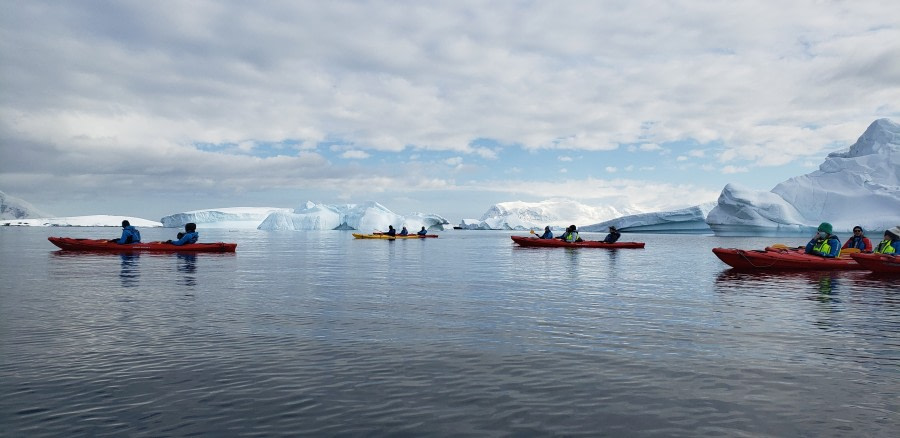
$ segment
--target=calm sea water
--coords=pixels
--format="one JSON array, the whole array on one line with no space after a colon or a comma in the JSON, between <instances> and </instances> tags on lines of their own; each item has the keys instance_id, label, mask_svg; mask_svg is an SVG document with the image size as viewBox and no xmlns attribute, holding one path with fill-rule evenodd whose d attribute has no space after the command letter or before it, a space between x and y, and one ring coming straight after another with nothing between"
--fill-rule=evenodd
<instances>
[{"instance_id":1,"label":"calm sea water","mask_svg":"<svg viewBox=\"0 0 900 438\"><path fill-rule=\"evenodd\" d=\"M117 228L1 228L0 233L0 436L294 436L298 435L431 436L583 435L592 436L896 436L900 415L900 279L874 276L865 272L754 274L732 272L709 251L716 246L758 248L775 242L771 239L716 238L709 236L624 235L622 239L647 241L645 250L533 249L516 247L504 232L447 231L438 239L395 241L355 240L346 232L276 232L201 230L202 240L238 242L237 254L161 255L84 254L57 251L46 239L48 235L105 238L118 236ZM142 229L145 241L171 238L176 229Z\"/></svg>"}]
</instances>

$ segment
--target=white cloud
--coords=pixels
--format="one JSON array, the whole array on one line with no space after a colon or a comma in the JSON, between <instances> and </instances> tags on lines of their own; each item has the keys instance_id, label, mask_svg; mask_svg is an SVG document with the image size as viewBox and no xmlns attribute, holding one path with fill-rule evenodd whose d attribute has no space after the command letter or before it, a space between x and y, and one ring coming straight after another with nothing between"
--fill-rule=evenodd
<instances>
[{"instance_id":1,"label":"white cloud","mask_svg":"<svg viewBox=\"0 0 900 438\"><path fill-rule=\"evenodd\" d=\"M361 160L376 151L424 154L433 151L457 156L444 163L461 171L464 156L500 161L506 147L473 147L478 138L532 150L555 149L561 157L577 157L580 151L611 151L626 143L628 151L672 153L659 145L691 140L702 145L681 155L694 158L714 157L733 172L746 172L749 166L780 166L795 162L820 162L826 152L852 143L875 117L900 117L900 24L881 2L822 2L670 3L638 0L611 7L603 2L501 2L486 8L476 2L431 3L386 7L380 2L190 3L128 2L84 13L84 4L34 1L9 3L0 15L3 90L0 105L0 181L48 181L41 189L68 195L109 183L112 173L128 174L133 188L154 187L153 181L191 180L211 190L284 189L303 183L310 191L344 185L343 191L403 183L404 187L445 187L453 185L424 164L380 169L361 162L340 169L315 152L323 144L352 145L352 150L332 149L335 157ZM651 171L648 154L635 154L635 167ZM228 149L197 151L201 145L230 145ZM45 175L60 175L65 184L50 184Z\"/></svg>"},{"instance_id":2,"label":"white cloud","mask_svg":"<svg viewBox=\"0 0 900 438\"><path fill-rule=\"evenodd\" d=\"M569 156L560 156L559 155L558 160L564 162L569 162L573 161L573 158Z\"/></svg>"},{"instance_id":3,"label":"white cloud","mask_svg":"<svg viewBox=\"0 0 900 438\"><path fill-rule=\"evenodd\" d=\"M727 165L722 168L721 172L724 174L729 174L744 173L748 171L748 167L744 167L729 165Z\"/></svg>"},{"instance_id":4,"label":"white cloud","mask_svg":"<svg viewBox=\"0 0 900 438\"><path fill-rule=\"evenodd\" d=\"M458 156L456 157L449 158L444 160L444 163L450 166L458 166L462 164L463 162L463 158Z\"/></svg>"},{"instance_id":5,"label":"white cloud","mask_svg":"<svg viewBox=\"0 0 900 438\"><path fill-rule=\"evenodd\" d=\"M347 159L362 159L369 158L370 154L364 151L356 150L350 150L342 153L340 157Z\"/></svg>"},{"instance_id":6,"label":"white cloud","mask_svg":"<svg viewBox=\"0 0 900 438\"><path fill-rule=\"evenodd\" d=\"M607 166L606 168L605 166L605 171L609 173L615 173L617 170L617 168L612 166Z\"/></svg>"}]
</instances>

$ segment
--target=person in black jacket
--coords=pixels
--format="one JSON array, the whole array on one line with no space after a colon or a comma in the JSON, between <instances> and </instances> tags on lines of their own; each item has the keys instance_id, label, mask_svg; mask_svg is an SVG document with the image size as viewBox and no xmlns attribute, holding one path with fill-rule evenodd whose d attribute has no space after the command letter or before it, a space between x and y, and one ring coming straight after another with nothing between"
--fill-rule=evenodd
<instances>
[{"instance_id":1,"label":"person in black jacket","mask_svg":"<svg viewBox=\"0 0 900 438\"><path fill-rule=\"evenodd\" d=\"M615 226L609 226L609 234L604 238L603 242L606 243L614 243L619 239L621 235L618 231Z\"/></svg>"}]
</instances>

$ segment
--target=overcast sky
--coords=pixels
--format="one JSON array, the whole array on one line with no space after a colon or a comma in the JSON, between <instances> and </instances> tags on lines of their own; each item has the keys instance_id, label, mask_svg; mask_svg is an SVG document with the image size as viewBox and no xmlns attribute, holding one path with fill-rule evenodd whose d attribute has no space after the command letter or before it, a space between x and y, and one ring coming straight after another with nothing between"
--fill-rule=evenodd
<instances>
[{"instance_id":1,"label":"overcast sky","mask_svg":"<svg viewBox=\"0 0 900 438\"><path fill-rule=\"evenodd\" d=\"M900 16L896 1L454 1L450 2L396 1L0 1L0 190L57 215L118 214L155 219L177 212L205 208L249 206L296 207L307 200L334 204L376 200L397 213L433 212L452 220L480 217L493 203L566 197L591 205L663 210L712 201L729 181L765 191L788 178L813 171L829 152L850 146L876 118L900 119Z\"/></svg>"}]
</instances>

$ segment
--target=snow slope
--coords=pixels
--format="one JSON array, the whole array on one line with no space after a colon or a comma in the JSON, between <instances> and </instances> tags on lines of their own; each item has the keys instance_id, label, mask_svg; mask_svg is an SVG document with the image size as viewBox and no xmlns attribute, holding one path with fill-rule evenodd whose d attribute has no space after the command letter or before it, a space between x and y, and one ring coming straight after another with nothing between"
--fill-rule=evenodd
<instances>
[{"instance_id":1,"label":"snow slope","mask_svg":"<svg viewBox=\"0 0 900 438\"><path fill-rule=\"evenodd\" d=\"M710 202L682 209L668 211L645 213L624 216L596 224L580 227L582 231L606 232L609 226L614 226L621 232L681 234L711 234L712 230L706 222L706 218L710 211L715 207L716 203Z\"/></svg>"},{"instance_id":2,"label":"snow slope","mask_svg":"<svg viewBox=\"0 0 900 438\"><path fill-rule=\"evenodd\" d=\"M19 198L8 195L0 190L0 219L22 219L48 217L53 215L42 212L27 202Z\"/></svg>"},{"instance_id":3,"label":"snow slope","mask_svg":"<svg viewBox=\"0 0 900 438\"><path fill-rule=\"evenodd\" d=\"M434 214L414 213L406 217L392 212L377 202L371 201L359 204L319 204L309 201L295 211L277 211L267 216L259 225L258 229L271 231L294 230L302 230L306 231L317 230L349 229L370 232L378 230L386 230L390 224L398 230L404 225L412 232L418 231L423 225L429 230L443 230L448 220Z\"/></svg>"},{"instance_id":4,"label":"snow slope","mask_svg":"<svg viewBox=\"0 0 900 438\"><path fill-rule=\"evenodd\" d=\"M489 208L479 220L464 219L459 226L464 229L495 230L512 230L541 229L548 225L555 229L563 229L570 225L591 224L628 214L635 213L635 211L626 209L622 210L611 207L593 207L568 199L552 199L539 202L525 202L517 201L498 203Z\"/></svg>"},{"instance_id":5,"label":"snow slope","mask_svg":"<svg viewBox=\"0 0 900 438\"><path fill-rule=\"evenodd\" d=\"M721 193L716 206L707 217L707 223L716 235L727 236L763 235L767 236L811 234L821 222L831 222L836 233L846 237L856 224L868 230L883 230L900 224L900 134L900 126L887 119L879 119L872 123L861 137L849 149L829 154L823 164L814 172L789 179L779 184L769 192L758 192L733 184L728 184Z\"/></svg>"},{"instance_id":6,"label":"snow slope","mask_svg":"<svg viewBox=\"0 0 900 438\"><path fill-rule=\"evenodd\" d=\"M206 228L257 229L262 222L272 213L281 212L289 213L294 210L288 208L266 207L230 207L224 208L198 210L178 213L161 218L162 226L179 228L191 222L201 225Z\"/></svg>"}]
</instances>

